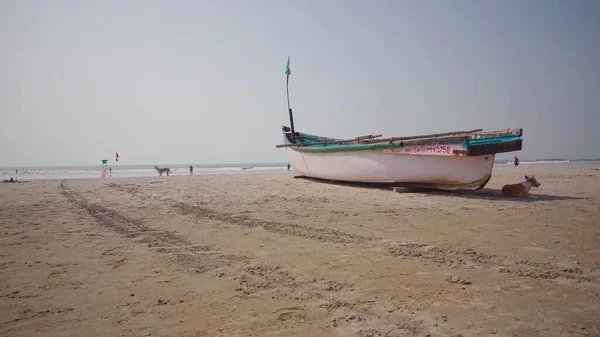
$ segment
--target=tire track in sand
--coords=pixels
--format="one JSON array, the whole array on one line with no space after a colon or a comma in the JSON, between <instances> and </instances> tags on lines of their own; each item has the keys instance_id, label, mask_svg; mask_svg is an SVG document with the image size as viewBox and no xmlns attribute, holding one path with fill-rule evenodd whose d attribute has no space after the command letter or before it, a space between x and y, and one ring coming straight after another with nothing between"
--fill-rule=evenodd
<instances>
[{"instance_id":1,"label":"tire track in sand","mask_svg":"<svg viewBox=\"0 0 600 337\"><path fill-rule=\"evenodd\" d=\"M268 232L331 243L351 245L363 244L380 238L349 233L328 228L318 228L309 226L257 219L244 215L238 215L219 212L208 208L192 205L169 198L160 198L160 200L168 203L176 210L185 215L193 215L199 218L215 220L248 228L262 228ZM124 193L132 195L150 197L141 193L138 189L113 183L107 183L106 186L117 189Z\"/></svg>"},{"instance_id":2,"label":"tire track in sand","mask_svg":"<svg viewBox=\"0 0 600 337\"><path fill-rule=\"evenodd\" d=\"M350 303L336 298L336 292L354 287L352 282L331 281L324 278L318 281L314 279L298 280L278 266L274 266L261 263L253 263L246 257L221 254L213 247L196 245L170 231L154 229L141 220L128 217L116 211L88 201L81 195L69 189L63 180L59 187L59 192L77 207L88 212L100 225L140 244L146 244L157 252L170 256L171 261L183 267L186 271L199 273L215 269L214 277L228 276L239 283L240 287L236 289L239 298L243 299L257 293L269 292L278 297L299 302L301 307L323 312L328 317L334 316L329 326L334 328L343 325L354 330L356 336L420 336L426 325L423 321L397 314L388 319L382 318L380 313L372 309L369 301L357 301ZM283 312L277 319L287 326L295 320L295 324L304 324L305 316L292 312ZM220 214L212 211L201 213L207 217L212 217L221 221L237 219L239 217ZM311 237L315 239L332 239L330 231L317 231L300 237ZM196 214L197 210L180 203L173 205L182 212L191 212ZM343 242L348 243L352 235L347 235ZM282 231L278 227L267 227Z\"/></svg>"},{"instance_id":3,"label":"tire track in sand","mask_svg":"<svg viewBox=\"0 0 600 337\"><path fill-rule=\"evenodd\" d=\"M64 196L72 203L92 216L100 225L125 237L133 240L137 243L146 244L150 247L156 247L158 252L171 254L172 260L188 270L192 270L198 272L202 272L223 266L228 266L235 262L245 260L245 258L231 255L225 255L215 252L211 247L196 245L170 231L151 228L141 220L128 217L98 204L89 202L79 194L70 190L63 180L59 186L59 193Z\"/></svg>"},{"instance_id":4,"label":"tire track in sand","mask_svg":"<svg viewBox=\"0 0 600 337\"><path fill-rule=\"evenodd\" d=\"M328 228L321 228L253 218L246 215L238 215L220 212L204 207L189 204L169 198L157 197L150 196L140 192L137 186L109 183L105 185L127 194L149 198L153 198L167 203L181 214L194 216L198 218L216 220L226 223L248 228L262 228L267 231L282 235L287 235L329 243L357 246L376 252L380 250L381 254L395 257L416 259L425 263L470 268L484 268L507 274L534 279L547 279L551 280L561 277L578 280L593 281L597 279L591 273L591 268L563 268L547 263L543 263L525 259L519 260L513 260L493 254L488 254L470 249L464 251L442 248L420 243L382 243L381 238L345 232Z\"/></svg>"}]
</instances>

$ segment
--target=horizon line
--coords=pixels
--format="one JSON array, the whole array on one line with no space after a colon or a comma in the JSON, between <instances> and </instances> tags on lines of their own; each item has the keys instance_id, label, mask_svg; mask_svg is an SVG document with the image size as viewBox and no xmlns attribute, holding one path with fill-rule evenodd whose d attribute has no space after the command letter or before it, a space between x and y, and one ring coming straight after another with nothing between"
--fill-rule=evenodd
<instances>
[{"instance_id":1,"label":"horizon line","mask_svg":"<svg viewBox=\"0 0 600 337\"><path fill-rule=\"evenodd\" d=\"M287 165L289 162L238 162L236 163L209 163L201 164L197 163L187 164L176 164L172 163L168 164L164 163L146 164L123 164L123 166L146 166L163 165L180 166L197 165L201 166L206 165L255 165L259 164L280 165ZM50 168L57 167L89 167L102 166L102 164L91 164L83 165L33 165L11 166L0 166L0 168L7 169L33 168L38 167L46 167ZM577 158L573 159L561 158L551 158L523 159L519 158L520 162L533 161L600 161L600 158ZM495 161L501 160L502 161L513 161L510 159L501 159L495 158ZM113 161L113 165L115 164Z\"/></svg>"}]
</instances>

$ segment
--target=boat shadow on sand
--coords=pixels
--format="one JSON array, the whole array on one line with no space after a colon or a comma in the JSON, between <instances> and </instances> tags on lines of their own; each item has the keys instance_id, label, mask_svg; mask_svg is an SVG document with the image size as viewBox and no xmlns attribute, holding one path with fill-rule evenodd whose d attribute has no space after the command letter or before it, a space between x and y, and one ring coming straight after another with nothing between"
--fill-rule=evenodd
<instances>
[{"instance_id":1,"label":"boat shadow on sand","mask_svg":"<svg viewBox=\"0 0 600 337\"><path fill-rule=\"evenodd\" d=\"M422 189L418 192L434 195L449 197L455 197L468 199L491 200L503 201L524 202L526 203L533 202L567 200L578 200L589 199L585 197L557 195L553 195L538 193L535 190L531 191L529 197L504 197L501 190L497 189L484 188L476 191L441 191L433 190L427 191Z\"/></svg>"},{"instance_id":2,"label":"boat shadow on sand","mask_svg":"<svg viewBox=\"0 0 600 337\"><path fill-rule=\"evenodd\" d=\"M393 192L393 187L405 187L408 189L406 193L434 195L444 197L472 199L495 200L522 202L536 202L547 201L570 200L579 200L590 199L585 197L553 195L538 193L533 189L528 197L503 197L501 190L497 189L484 188L476 191L452 191L436 190L418 187L404 186L400 184L380 183L364 183L346 182L326 180L302 176L295 176L294 179L302 179L325 184L343 186L355 187L369 189L375 189L383 191Z\"/></svg>"}]
</instances>

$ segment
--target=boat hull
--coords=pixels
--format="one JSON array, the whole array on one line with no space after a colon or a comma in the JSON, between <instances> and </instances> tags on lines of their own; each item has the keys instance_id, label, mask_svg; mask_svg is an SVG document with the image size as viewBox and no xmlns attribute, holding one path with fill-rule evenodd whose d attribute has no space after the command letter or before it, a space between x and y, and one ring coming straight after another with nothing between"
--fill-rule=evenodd
<instances>
[{"instance_id":1,"label":"boat hull","mask_svg":"<svg viewBox=\"0 0 600 337\"><path fill-rule=\"evenodd\" d=\"M386 183L444 190L477 190L483 188L491 178L495 155L489 154L478 156L453 156L408 154L404 152L396 152L392 149L359 151L327 152L307 152L299 151L294 148L287 148L290 164L295 170L305 176L320 179L351 182L376 183Z\"/></svg>"}]
</instances>

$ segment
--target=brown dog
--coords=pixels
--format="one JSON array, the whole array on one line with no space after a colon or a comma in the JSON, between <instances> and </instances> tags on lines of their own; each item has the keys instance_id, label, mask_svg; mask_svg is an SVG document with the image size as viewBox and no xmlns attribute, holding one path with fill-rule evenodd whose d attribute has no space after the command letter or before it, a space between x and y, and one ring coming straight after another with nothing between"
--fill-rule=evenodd
<instances>
[{"instance_id":1,"label":"brown dog","mask_svg":"<svg viewBox=\"0 0 600 337\"><path fill-rule=\"evenodd\" d=\"M162 175L162 174L166 172L166 173L168 177L170 173L172 173L170 169L168 168L159 168L159 167L155 165L154 167L158 172L161 177Z\"/></svg>"},{"instance_id":2,"label":"brown dog","mask_svg":"<svg viewBox=\"0 0 600 337\"><path fill-rule=\"evenodd\" d=\"M529 195L529 190L533 187L538 187L542 185L533 177L524 176L526 180L518 184L508 184L502 187L502 195L505 197L521 197Z\"/></svg>"}]
</instances>

